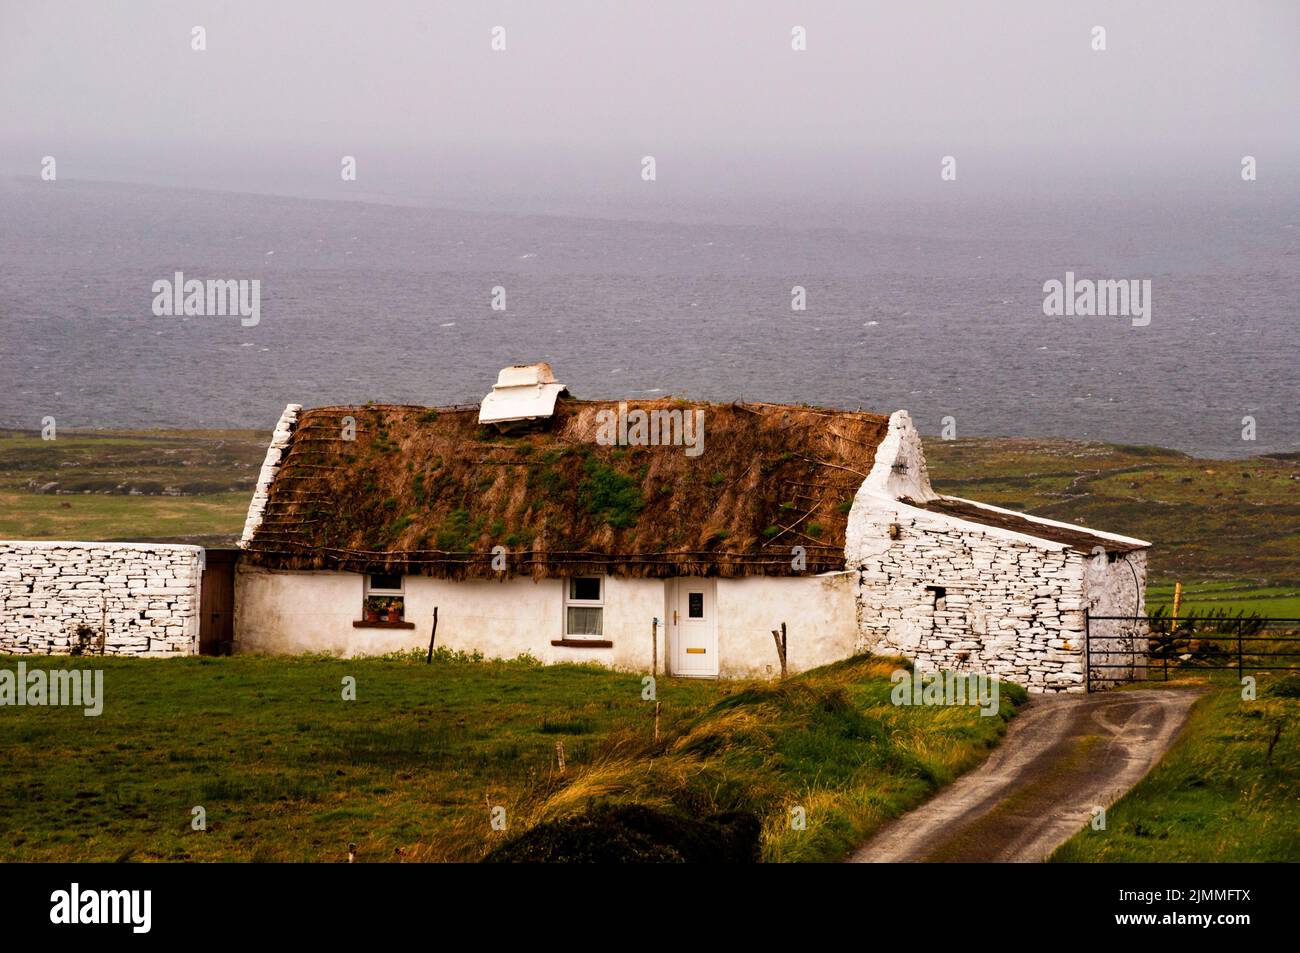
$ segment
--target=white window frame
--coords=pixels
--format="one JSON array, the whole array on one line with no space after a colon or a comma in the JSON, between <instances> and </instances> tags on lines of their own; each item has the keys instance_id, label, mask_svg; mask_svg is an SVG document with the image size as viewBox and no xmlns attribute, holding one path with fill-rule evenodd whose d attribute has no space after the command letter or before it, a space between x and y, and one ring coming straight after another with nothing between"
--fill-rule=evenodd
<instances>
[{"instance_id":1,"label":"white window frame","mask_svg":"<svg viewBox=\"0 0 1300 953\"><path fill-rule=\"evenodd\" d=\"M405 574L371 573L367 573L365 576L364 596L368 598L370 596L381 596L386 597L395 596L404 598ZM401 581L397 589L375 589L372 585L372 580L375 575L397 575Z\"/></svg>"},{"instance_id":2,"label":"white window frame","mask_svg":"<svg viewBox=\"0 0 1300 953\"><path fill-rule=\"evenodd\" d=\"M562 638L566 640L583 641L603 641L609 638L604 632L604 614L607 578L604 574L583 574L578 576L564 577L564 604L562 616ZM579 633L569 633L568 628L568 610L571 606L582 608L595 608L601 610L601 634ZM577 579L598 579L600 590L599 598L595 600L578 599L571 597L571 583Z\"/></svg>"},{"instance_id":3,"label":"white window frame","mask_svg":"<svg viewBox=\"0 0 1300 953\"><path fill-rule=\"evenodd\" d=\"M383 599L402 599L402 620L406 619L406 572L367 572L365 576L365 583L361 588L361 618L365 619L365 607L372 596ZM374 589L370 582L371 576L395 576L402 580L396 589Z\"/></svg>"}]
</instances>

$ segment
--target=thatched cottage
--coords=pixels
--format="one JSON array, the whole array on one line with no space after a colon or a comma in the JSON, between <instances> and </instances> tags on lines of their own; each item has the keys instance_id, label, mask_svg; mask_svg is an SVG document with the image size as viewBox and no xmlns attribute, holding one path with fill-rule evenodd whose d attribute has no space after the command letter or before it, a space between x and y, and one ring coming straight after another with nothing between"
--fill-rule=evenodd
<instances>
[{"instance_id":1,"label":"thatched cottage","mask_svg":"<svg viewBox=\"0 0 1300 953\"><path fill-rule=\"evenodd\" d=\"M437 610L437 645L509 658L527 653L544 662L597 662L628 669L704 677L763 675L780 670L772 630L787 626L791 672L870 650L913 656L919 666L996 673L1037 690L1083 690L1083 609L1113 615L1142 613L1147 543L938 494L930 488L921 441L905 410L891 416L760 403L707 404L668 399L617 402L573 399L544 364L506 368L483 405L434 409L410 406L287 408L275 432L249 513L236 580L236 646L243 651L373 654L427 646Z\"/></svg>"}]
</instances>

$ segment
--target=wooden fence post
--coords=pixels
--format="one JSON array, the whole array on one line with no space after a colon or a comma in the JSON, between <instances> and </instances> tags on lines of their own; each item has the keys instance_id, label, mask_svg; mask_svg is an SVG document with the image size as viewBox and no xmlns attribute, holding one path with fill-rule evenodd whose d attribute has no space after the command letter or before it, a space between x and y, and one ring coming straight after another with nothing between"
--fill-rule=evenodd
<instances>
[{"instance_id":1,"label":"wooden fence post","mask_svg":"<svg viewBox=\"0 0 1300 953\"><path fill-rule=\"evenodd\" d=\"M658 617L652 619L652 676L657 678L657 663L658 659L657 642Z\"/></svg>"},{"instance_id":2,"label":"wooden fence post","mask_svg":"<svg viewBox=\"0 0 1300 953\"><path fill-rule=\"evenodd\" d=\"M1242 624L1242 616L1237 616L1237 656L1238 684L1241 683L1243 676L1243 667Z\"/></svg>"},{"instance_id":3,"label":"wooden fence post","mask_svg":"<svg viewBox=\"0 0 1300 953\"><path fill-rule=\"evenodd\" d=\"M435 606L434 610L431 635L426 664L431 664L433 655L436 636L436 632L438 624L438 607Z\"/></svg>"},{"instance_id":4,"label":"wooden fence post","mask_svg":"<svg viewBox=\"0 0 1300 953\"><path fill-rule=\"evenodd\" d=\"M780 630L772 630L772 634L775 642L779 657L781 672L781 677L785 678L787 674L787 640L786 623L782 621Z\"/></svg>"},{"instance_id":5,"label":"wooden fence post","mask_svg":"<svg viewBox=\"0 0 1300 953\"><path fill-rule=\"evenodd\" d=\"M1091 667L1091 619L1089 607L1085 606L1083 610L1083 620L1085 624L1085 630L1083 658L1085 673L1085 693L1092 693L1091 680L1092 676Z\"/></svg>"}]
</instances>

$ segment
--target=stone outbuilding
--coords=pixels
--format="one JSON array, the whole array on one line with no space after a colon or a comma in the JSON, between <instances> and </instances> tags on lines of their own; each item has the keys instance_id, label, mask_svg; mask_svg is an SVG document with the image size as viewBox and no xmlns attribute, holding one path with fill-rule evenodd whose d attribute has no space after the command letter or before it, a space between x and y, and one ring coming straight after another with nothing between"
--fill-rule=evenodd
<instances>
[{"instance_id":1,"label":"stone outbuilding","mask_svg":"<svg viewBox=\"0 0 1300 953\"><path fill-rule=\"evenodd\" d=\"M857 613L861 648L883 654L895 652L915 660L917 666L928 670L953 669L997 675L1036 691L1083 691L1086 685L1085 610L1097 616L1144 616L1148 542L936 493L930 484L921 440L905 410L893 414L870 473L856 495L846 530L846 565L857 573ZM1140 665L1145 636L1136 626L1115 621L1093 621L1095 686L1123 664Z\"/></svg>"}]
</instances>

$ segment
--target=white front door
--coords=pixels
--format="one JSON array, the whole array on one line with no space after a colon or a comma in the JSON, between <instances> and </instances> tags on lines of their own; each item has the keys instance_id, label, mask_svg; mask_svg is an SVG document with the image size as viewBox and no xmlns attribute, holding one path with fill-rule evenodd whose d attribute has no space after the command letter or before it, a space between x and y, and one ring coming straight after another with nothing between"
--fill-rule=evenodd
<instances>
[{"instance_id":1,"label":"white front door","mask_svg":"<svg viewBox=\"0 0 1300 953\"><path fill-rule=\"evenodd\" d=\"M716 678L719 673L718 642L716 612L716 580L683 578L674 581L675 597L672 601L673 651L673 675Z\"/></svg>"}]
</instances>

